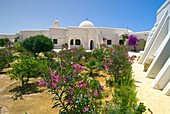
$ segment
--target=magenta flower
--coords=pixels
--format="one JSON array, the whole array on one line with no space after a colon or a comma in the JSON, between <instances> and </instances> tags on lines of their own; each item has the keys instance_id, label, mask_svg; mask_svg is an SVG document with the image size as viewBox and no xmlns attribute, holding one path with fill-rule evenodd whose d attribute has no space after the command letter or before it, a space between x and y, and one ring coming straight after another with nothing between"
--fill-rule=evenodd
<instances>
[{"instance_id":1,"label":"magenta flower","mask_svg":"<svg viewBox=\"0 0 170 114\"><path fill-rule=\"evenodd\" d=\"M87 93L87 97L89 94L90 93Z\"/></svg>"},{"instance_id":2,"label":"magenta flower","mask_svg":"<svg viewBox=\"0 0 170 114\"><path fill-rule=\"evenodd\" d=\"M94 92L94 96L98 97L98 93L96 92L95 94Z\"/></svg>"},{"instance_id":3,"label":"magenta flower","mask_svg":"<svg viewBox=\"0 0 170 114\"><path fill-rule=\"evenodd\" d=\"M79 80L79 84L84 82L83 81L82 79L80 82Z\"/></svg>"},{"instance_id":4,"label":"magenta flower","mask_svg":"<svg viewBox=\"0 0 170 114\"><path fill-rule=\"evenodd\" d=\"M98 102L98 106L99 108L99 104Z\"/></svg>"},{"instance_id":5,"label":"magenta flower","mask_svg":"<svg viewBox=\"0 0 170 114\"><path fill-rule=\"evenodd\" d=\"M71 92L70 91L70 95L73 95L75 93Z\"/></svg>"},{"instance_id":6,"label":"magenta flower","mask_svg":"<svg viewBox=\"0 0 170 114\"><path fill-rule=\"evenodd\" d=\"M122 70L119 70L119 74L123 73L122 72Z\"/></svg>"},{"instance_id":7,"label":"magenta flower","mask_svg":"<svg viewBox=\"0 0 170 114\"><path fill-rule=\"evenodd\" d=\"M71 105L73 103L73 99L70 99L69 103L70 101Z\"/></svg>"},{"instance_id":8,"label":"magenta flower","mask_svg":"<svg viewBox=\"0 0 170 114\"><path fill-rule=\"evenodd\" d=\"M86 111L90 110L89 109L86 105L85 110Z\"/></svg>"},{"instance_id":9,"label":"magenta flower","mask_svg":"<svg viewBox=\"0 0 170 114\"><path fill-rule=\"evenodd\" d=\"M52 84L53 88L57 89L57 85L54 83Z\"/></svg>"},{"instance_id":10,"label":"magenta flower","mask_svg":"<svg viewBox=\"0 0 170 114\"><path fill-rule=\"evenodd\" d=\"M116 51L117 50L113 50L112 53L115 53Z\"/></svg>"},{"instance_id":11,"label":"magenta flower","mask_svg":"<svg viewBox=\"0 0 170 114\"><path fill-rule=\"evenodd\" d=\"M74 88L72 88L71 91L74 91Z\"/></svg>"},{"instance_id":12,"label":"magenta flower","mask_svg":"<svg viewBox=\"0 0 170 114\"><path fill-rule=\"evenodd\" d=\"M91 89L88 91L92 92L94 90Z\"/></svg>"},{"instance_id":13,"label":"magenta flower","mask_svg":"<svg viewBox=\"0 0 170 114\"><path fill-rule=\"evenodd\" d=\"M51 68L49 66L48 70L51 71Z\"/></svg>"},{"instance_id":14,"label":"magenta flower","mask_svg":"<svg viewBox=\"0 0 170 114\"><path fill-rule=\"evenodd\" d=\"M43 80L42 80L38 83L41 85L45 86L45 84Z\"/></svg>"},{"instance_id":15,"label":"magenta flower","mask_svg":"<svg viewBox=\"0 0 170 114\"><path fill-rule=\"evenodd\" d=\"M9 52L4 53L7 54L9 54Z\"/></svg>"}]
</instances>

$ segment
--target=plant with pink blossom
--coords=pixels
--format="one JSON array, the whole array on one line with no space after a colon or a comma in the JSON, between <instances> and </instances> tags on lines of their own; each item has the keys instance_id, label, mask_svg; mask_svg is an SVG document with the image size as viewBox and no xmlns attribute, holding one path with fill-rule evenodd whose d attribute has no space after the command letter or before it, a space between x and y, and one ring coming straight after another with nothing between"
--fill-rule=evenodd
<instances>
[{"instance_id":1,"label":"plant with pink blossom","mask_svg":"<svg viewBox=\"0 0 170 114\"><path fill-rule=\"evenodd\" d=\"M15 57L12 55L12 51L5 49L0 49L0 71L4 69L5 67L10 66L10 62L13 62Z\"/></svg>"}]
</instances>

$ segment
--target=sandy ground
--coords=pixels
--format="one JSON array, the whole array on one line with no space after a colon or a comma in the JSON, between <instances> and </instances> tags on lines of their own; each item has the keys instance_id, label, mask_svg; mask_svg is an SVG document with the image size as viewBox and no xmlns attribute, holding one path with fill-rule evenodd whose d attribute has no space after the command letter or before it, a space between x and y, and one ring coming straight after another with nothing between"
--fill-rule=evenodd
<instances>
[{"instance_id":1,"label":"sandy ground","mask_svg":"<svg viewBox=\"0 0 170 114\"><path fill-rule=\"evenodd\" d=\"M162 91L161 90L153 89L151 85L154 79L152 79L146 78L146 72L143 72L144 66L141 64L139 64L135 61L133 65L133 69L135 76L136 77L134 77L136 81L135 83L137 87L138 88L136 88L138 92L137 97L139 98L140 102L142 102L148 107L146 108L150 108L154 113L155 114L170 114L170 96L168 96L164 95Z\"/></svg>"}]
</instances>

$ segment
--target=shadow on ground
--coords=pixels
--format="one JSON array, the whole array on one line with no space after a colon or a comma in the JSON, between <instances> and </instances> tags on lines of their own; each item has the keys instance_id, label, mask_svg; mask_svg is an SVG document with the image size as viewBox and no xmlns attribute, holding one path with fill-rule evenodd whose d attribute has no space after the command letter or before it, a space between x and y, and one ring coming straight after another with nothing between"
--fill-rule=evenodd
<instances>
[{"instance_id":1,"label":"shadow on ground","mask_svg":"<svg viewBox=\"0 0 170 114\"><path fill-rule=\"evenodd\" d=\"M22 86L17 86L14 88L8 91L11 92L15 92L16 94L20 94L24 95L27 94L40 93L44 91L46 89L42 89L39 84L38 82L33 82L35 83L29 83Z\"/></svg>"}]
</instances>

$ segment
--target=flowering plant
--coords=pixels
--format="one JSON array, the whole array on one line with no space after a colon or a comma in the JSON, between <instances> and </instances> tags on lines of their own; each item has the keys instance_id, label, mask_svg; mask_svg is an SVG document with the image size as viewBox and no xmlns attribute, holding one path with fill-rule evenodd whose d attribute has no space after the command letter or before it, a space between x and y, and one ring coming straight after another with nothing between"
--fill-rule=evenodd
<instances>
[{"instance_id":1,"label":"flowering plant","mask_svg":"<svg viewBox=\"0 0 170 114\"><path fill-rule=\"evenodd\" d=\"M133 56L131 57L129 56L127 47L125 46L120 46L119 44L117 45L113 45L113 48L106 48L105 50L106 56L104 60L103 59L102 63L104 67L103 71L106 72L108 72L110 74L110 78L109 80L113 81L118 84L120 85L121 82L127 80L125 79L130 79L132 74L132 68L131 66L134 58Z\"/></svg>"},{"instance_id":2,"label":"flowering plant","mask_svg":"<svg viewBox=\"0 0 170 114\"><path fill-rule=\"evenodd\" d=\"M0 71L4 69L6 66L7 65L11 65L9 63L13 61L14 60L14 56L12 56L12 51L10 51L6 49L0 49Z\"/></svg>"},{"instance_id":3,"label":"flowering plant","mask_svg":"<svg viewBox=\"0 0 170 114\"><path fill-rule=\"evenodd\" d=\"M137 41L138 43L139 41L136 36L131 35L127 38L129 39L128 45L130 46L134 46L133 47L136 52Z\"/></svg>"},{"instance_id":4,"label":"flowering plant","mask_svg":"<svg viewBox=\"0 0 170 114\"><path fill-rule=\"evenodd\" d=\"M85 49L80 47L81 48L75 48L64 50L62 48L62 50L58 52L58 57L60 58L61 64L63 62L70 63L72 61L75 63L79 62L78 61L78 56L83 54L85 51Z\"/></svg>"},{"instance_id":5,"label":"flowering plant","mask_svg":"<svg viewBox=\"0 0 170 114\"><path fill-rule=\"evenodd\" d=\"M98 81L94 80L90 80L86 77L83 78L82 76L78 75L80 72L80 71L84 70L84 67L79 65L76 65L72 63L69 64L64 66L63 67L61 63L56 69L57 70L53 70L49 67L48 69L48 66L43 64L42 66L40 63L40 69L43 75L43 80L40 81L40 84L49 88L51 92L55 94L55 97L52 99L56 101L56 102L52 108L61 107L60 113L61 112L69 113L72 112L78 113L87 112L92 112L97 111L101 103L96 100L101 97L101 92L105 91L104 90L102 85L100 85Z\"/></svg>"}]
</instances>

